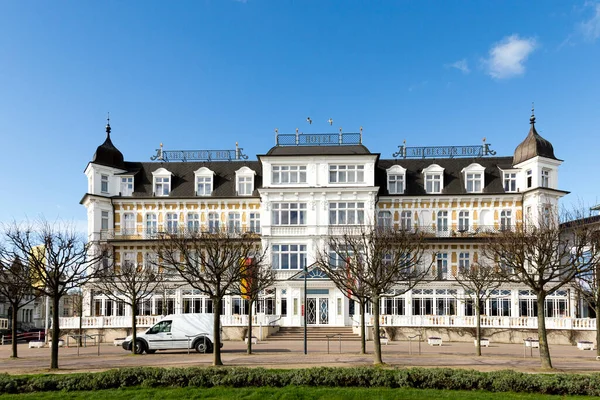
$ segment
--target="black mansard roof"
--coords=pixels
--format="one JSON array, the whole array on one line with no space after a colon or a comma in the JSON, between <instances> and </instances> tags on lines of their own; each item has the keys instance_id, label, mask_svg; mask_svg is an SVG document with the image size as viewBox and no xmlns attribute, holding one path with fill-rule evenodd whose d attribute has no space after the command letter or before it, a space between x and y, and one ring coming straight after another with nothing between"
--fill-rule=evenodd
<instances>
[{"instance_id":1,"label":"black mansard roof","mask_svg":"<svg viewBox=\"0 0 600 400\"><path fill-rule=\"evenodd\" d=\"M375 185L380 187L379 196L385 196L390 195L387 186L387 169L397 164L406 169L406 189L404 194L395 196L426 195L424 175L421 171L431 165L436 164L443 168L443 188L441 194L456 195L467 194L464 175L461 171L466 167L474 163L478 164L485 168L483 193L504 193L503 183L500 169L512 169L512 157L494 157L482 158L458 158L436 159L390 159L380 160L376 166Z\"/></svg>"},{"instance_id":2,"label":"black mansard roof","mask_svg":"<svg viewBox=\"0 0 600 400\"><path fill-rule=\"evenodd\" d=\"M134 198L153 197L153 172L163 167L172 173L171 194L165 198L195 198L195 171L202 167L206 167L214 172L213 191L212 198L227 198L236 197L236 171L245 166L249 168L255 172L253 197L258 197L257 189L262 187L262 167L260 161L214 161L211 162L125 162L126 172L121 175L134 175ZM406 169L406 190L404 194L395 196L426 196L423 169L433 164L437 164L444 169L442 195L459 195L466 194L463 169L473 163L479 164L485 168L483 193L504 193L502 177L500 169L512 169L512 157L491 157L487 158L418 159L390 159L378 160L375 170L375 185L380 187L379 196L390 196L387 187L387 174L386 170L395 165L399 165ZM279 156L291 156L286 150L285 154L272 154ZM378 155L367 151L364 155ZM345 147L358 147L356 146L341 146Z\"/></svg>"},{"instance_id":3,"label":"black mansard roof","mask_svg":"<svg viewBox=\"0 0 600 400\"><path fill-rule=\"evenodd\" d=\"M195 176L194 172L203 167L210 169L215 173L213 181L213 193L211 197L236 197L236 171L245 166L256 172L254 179L254 189L262 187L262 165L257 161L239 162L218 161L216 162L170 162L166 163L156 162L126 162L125 166L128 172L122 175L134 175L134 190L133 197L153 197L153 172L163 167L173 174L171 182L171 193L165 198L190 197L197 197L195 193ZM252 196L257 197L259 193L255 189Z\"/></svg>"}]
</instances>

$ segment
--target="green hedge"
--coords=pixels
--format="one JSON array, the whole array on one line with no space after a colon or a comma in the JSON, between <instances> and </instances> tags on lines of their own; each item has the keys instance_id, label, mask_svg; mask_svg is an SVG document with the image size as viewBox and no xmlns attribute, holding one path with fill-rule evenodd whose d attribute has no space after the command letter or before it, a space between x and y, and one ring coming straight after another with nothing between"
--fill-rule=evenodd
<instances>
[{"instance_id":1,"label":"green hedge","mask_svg":"<svg viewBox=\"0 0 600 400\"><path fill-rule=\"evenodd\" d=\"M215 386L240 387L281 387L290 385L324 387L374 387L461 390L481 390L495 392L510 392L537 393L557 395L577 395L600 396L600 374L579 375L567 374L524 374L508 370L492 372L482 372L470 370L413 368L409 369L384 369L372 367L346 368L317 368L290 370L277 370L257 368L175 368L171 369L142 367L144 368L125 368L96 373L61 375L26 375L16 376L0 373L0 394L54 391L98 390L131 387L211 387Z\"/></svg>"}]
</instances>

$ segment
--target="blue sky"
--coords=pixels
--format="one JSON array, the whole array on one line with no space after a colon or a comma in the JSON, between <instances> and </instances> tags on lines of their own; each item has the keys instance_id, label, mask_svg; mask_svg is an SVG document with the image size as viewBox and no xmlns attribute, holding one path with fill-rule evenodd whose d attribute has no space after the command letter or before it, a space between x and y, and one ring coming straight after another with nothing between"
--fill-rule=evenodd
<instances>
[{"instance_id":1,"label":"blue sky","mask_svg":"<svg viewBox=\"0 0 600 400\"><path fill-rule=\"evenodd\" d=\"M499 155L511 155L528 132L531 103L535 102L538 132L553 143L556 156L562 160L559 187L570 192L563 203L600 204L600 191L596 175L600 96L600 1L355 1L217 0L165 2L146 1L0 1L0 120L3 178L0 221L57 217L80 224L87 216L79 201L87 189L83 170L105 137L106 112L111 112L112 140L129 161L148 161L161 141L167 149L234 149L236 140L251 159L275 145L275 127L280 133L337 131L356 132L362 125L364 145L388 159L404 139L409 146L479 144L484 136Z\"/></svg>"}]
</instances>

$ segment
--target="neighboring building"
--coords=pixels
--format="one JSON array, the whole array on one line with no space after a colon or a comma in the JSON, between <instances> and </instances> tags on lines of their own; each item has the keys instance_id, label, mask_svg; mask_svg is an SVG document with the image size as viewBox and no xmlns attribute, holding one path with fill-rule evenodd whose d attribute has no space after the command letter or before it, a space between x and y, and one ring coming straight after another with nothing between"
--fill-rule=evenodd
<instances>
[{"instance_id":1,"label":"neighboring building","mask_svg":"<svg viewBox=\"0 0 600 400\"><path fill-rule=\"evenodd\" d=\"M477 262L483 243L490 234L538 218L555 218L559 199L568 192L559 189L559 168L562 162L555 157L552 145L537 133L533 114L529 133L511 156L497 157L488 145L438 148L401 148L392 158L381 158L362 144L362 134L277 135L277 145L250 162L239 149L223 152L170 152L159 150L154 162L128 162L112 142L110 124L106 128L106 138L85 170L89 186L81 202L87 209L89 241L112 245L116 265L126 260L142 264L152 257L157 232L185 229L207 231L224 228L234 232L256 232L267 250L280 281L256 304L260 323L284 326L303 325L304 268L309 267L306 311L309 325L353 326L358 322L358 309L317 269L312 268L317 250L325 246L328 235L352 225L375 223L400 229L420 230L426 233L431 255L437 254L429 281L398 297L382 299L380 306L384 325L411 324L411 316L445 316L458 318L473 315L475 307L462 297L462 290L453 279L457 271ZM159 315L165 313L212 312L212 302L192 288L182 286L165 290L141 305L139 315ZM495 293L485 304L485 315L492 317L521 317L535 322L537 312L535 296L527 288L508 285ZM85 315L121 317L131 313L123 303L111 301L100 293L87 293ZM549 295L545 312L547 317L575 317L575 293L566 289ZM229 297L224 303L223 325L245 323L246 303L241 297ZM189 158L208 158L213 160L193 161Z\"/></svg>"}]
</instances>

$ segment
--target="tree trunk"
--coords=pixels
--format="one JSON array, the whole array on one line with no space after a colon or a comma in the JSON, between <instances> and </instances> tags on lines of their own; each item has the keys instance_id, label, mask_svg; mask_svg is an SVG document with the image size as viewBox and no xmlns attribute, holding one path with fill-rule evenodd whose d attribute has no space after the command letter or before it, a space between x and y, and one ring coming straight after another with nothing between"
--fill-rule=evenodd
<instances>
[{"instance_id":1,"label":"tree trunk","mask_svg":"<svg viewBox=\"0 0 600 400\"><path fill-rule=\"evenodd\" d=\"M594 307L596 311L596 356L600 357L600 304L597 299L596 302L596 307Z\"/></svg>"},{"instance_id":2,"label":"tree trunk","mask_svg":"<svg viewBox=\"0 0 600 400\"><path fill-rule=\"evenodd\" d=\"M366 354L366 337L365 332L366 328L365 313L365 304L364 300L363 300L359 302L360 314L360 327L361 333L360 331L361 343L361 354Z\"/></svg>"},{"instance_id":3,"label":"tree trunk","mask_svg":"<svg viewBox=\"0 0 600 400\"><path fill-rule=\"evenodd\" d=\"M537 298L537 306L538 316L537 314L538 326L539 350L541 365L541 369L553 369L552 365L547 338L547 333L545 323L545 314L544 310L545 302L545 295L538 293Z\"/></svg>"},{"instance_id":4,"label":"tree trunk","mask_svg":"<svg viewBox=\"0 0 600 400\"><path fill-rule=\"evenodd\" d=\"M380 299L378 295L373 297L374 321L374 364L382 364L381 348L381 344L379 332L380 327L379 320L380 315L379 304Z\"/></svg>"},{"instance_id":5,"label":"tree trunk","mask_svg":"<svg viewBox=\"0 0 600 400\"><path fill-rule=\"evenodd\" d=\"M481 356L481 317L480 302L478 297L476 307L476 354L477 356Z\"/></svg>"},{"instance_id":6,"label":"tree trunk","mask_svg":"<svg viewBox=\"0 0 600 400\"><path fill-rule=\"evenodd\" d=\"M12 328L11 326L12 341L11 345L12 353L11 358L18 358L17 347L17 333L18 313L18 309L14 303L11 308L11 312Z\"/></svg>"},{"instance_id":7,"label":"tree trunk","mask_svg":"<svg viewBox=\"0 0 600 400\"><path fill-rule=\"evenodd\" d=\"M59 318L59 307L60 297L55 294L52 298L52 333L51 356L51 362L50 369L58 369L58 355L60 335Z\"/></svg>"},{"instance_id":8,"label":"tree trunk","mask_svg":"<svg viewBox=\"0 0 600 400\"><path fill-rule=\"evenodd\" d=\"M223 300L222 298L216 298L213 300L214 304L214 308L213 335L215 342L213 345L214 358L213 363L214 366L218 366L223 365L221 358L221 350L220 346L221 340L220 317L221 313L221 304Z\"/></svg>"},{"instance_id":9,"label":"tree trunk","mask_svg":"<svg viewBox=\"0 0 600 400\"><path fill-rule=\"evenodd\" d=\"M137 302L132 300L132 304L131 309L132 309L131 316L132 335L131 348L131 353L136 354L137 329L137 321L136 316Z\"/></svg>"},{"instance_id":10,"label":"tree trunk","mask_svg":"<svg viewBox=\"0 0 600 400\"><path fill-rule=\"evenodd\" d=\"M247 353L248 355L252 354L252 310L254 302L254 299L250 298L249 301L248 319L247 338Z\"/></svg>"}]
</instances>

